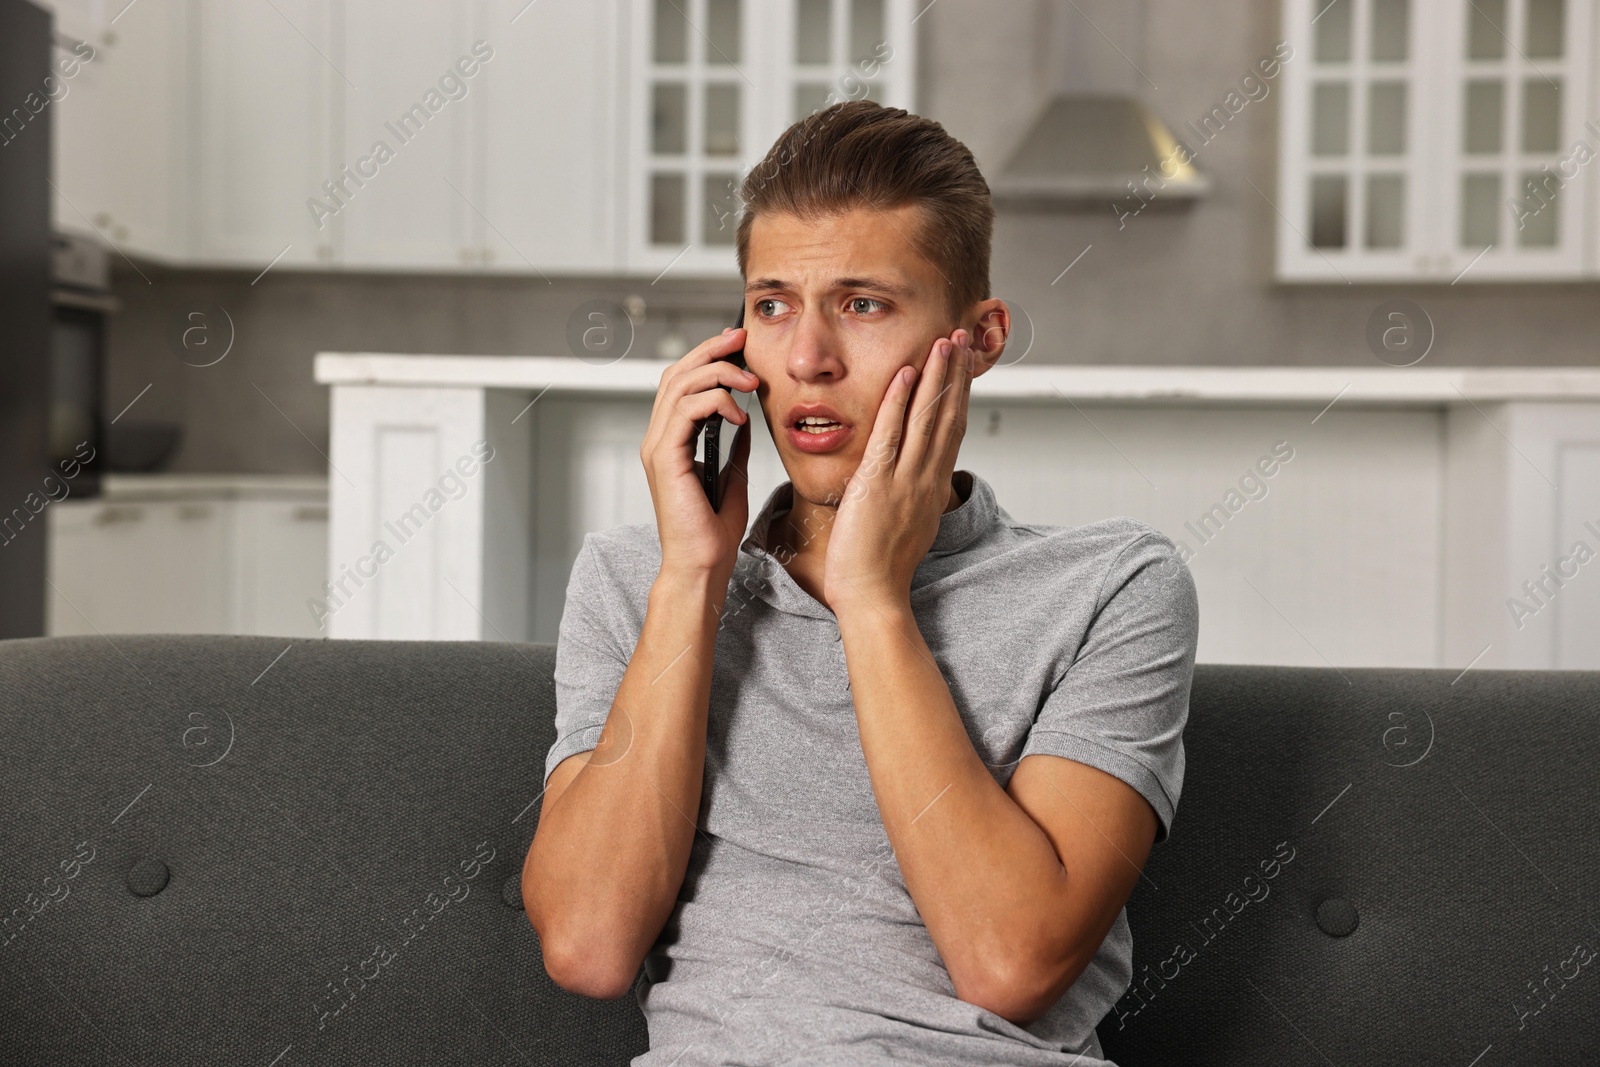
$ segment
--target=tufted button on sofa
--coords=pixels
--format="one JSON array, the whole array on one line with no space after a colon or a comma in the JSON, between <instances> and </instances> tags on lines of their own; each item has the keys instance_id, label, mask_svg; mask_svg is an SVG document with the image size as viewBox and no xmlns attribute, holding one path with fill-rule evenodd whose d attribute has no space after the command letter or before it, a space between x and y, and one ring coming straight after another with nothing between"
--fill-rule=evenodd
<instances>
[{"instance_id":1,"label":"tufted button on sofa","mask_svg":"<svg viewBox=\"0 0 1600 1067\"><path fill-rule=\"evenodd\" d=\"M0 642L0 1065L626 1064L648 1046L634 993L606 1003L567 993L549 981L520 897L519 873L536 825L544 757L553 739L553 647L539 645L117 635ZM1317 669L1200 665L1194 678L1184 787L1170 840L1155 848L1127 908L1136 948L1129 988L1098 1028L1107 1054L1119 1065L1572 1064L1600 1062L1600 673Z\"/></svg>"}]
</instances>

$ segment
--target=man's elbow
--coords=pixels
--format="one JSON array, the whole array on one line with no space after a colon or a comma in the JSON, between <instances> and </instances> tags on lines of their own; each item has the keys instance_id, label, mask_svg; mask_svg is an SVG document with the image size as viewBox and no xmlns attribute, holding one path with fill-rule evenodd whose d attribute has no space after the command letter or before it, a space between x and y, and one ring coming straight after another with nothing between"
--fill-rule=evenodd
<instances>
[{"instance_id":1,"label":"man's elbow","mask_svg":"<svg viewBox=\"0 0 1600 1067\"><path fill-rule=\"evenodd\" d=\"M985 975L970 980L957 992L960 998L992 1012L1017 1026L1025 1027L1045 1015L1055 1004L1086 967L1090 957L1083 957L1078 954L1052 959L1029 959L1018 954L1003 962L990 967Z\"/></svg>"},{"instance_id":2,"label":"man's elbow","mask_svg":"<svg viewBox=\"0 0 1600 1067\"><path fill-rule=\"evenodd\" d=\"M593 945L574 944L557 938L547 938L540 934L540 945L546 972L553 982L568 992L596 999L613 1000L626 994L632 987L638 972L638 966L629 961L609 957L607 953L595 951Z\"/></svg>"},{"instance_id":3,"label":"man's elbow","mask_svg":"<svg viewBox=\"0 0 1600 1067\"><path fill-rule=\"evenodd\" d=\"M639 969L639 961L622 958L606 940L591 933L564 929L549 917L525 875L522 888L525 912L537 935L546 972L553 982L568 992L603 1000L617 999L630 989Z\"/></svg>"},{"instance_id":4,"label":"man's elbow","mask_svg":"<svg viewBox=\"0 0 1600 1067\"><path fill-rule=\"evenodd\" d=\"M977 987L958 991L959 998L987 1010L1019 1027L1025 1027L1044 1015L1058 998L1052 997L1047 1001L1042 995L1039 986L1033 982L1010 979L995 979L984 982Z\"/></svg>"}]
</instances>

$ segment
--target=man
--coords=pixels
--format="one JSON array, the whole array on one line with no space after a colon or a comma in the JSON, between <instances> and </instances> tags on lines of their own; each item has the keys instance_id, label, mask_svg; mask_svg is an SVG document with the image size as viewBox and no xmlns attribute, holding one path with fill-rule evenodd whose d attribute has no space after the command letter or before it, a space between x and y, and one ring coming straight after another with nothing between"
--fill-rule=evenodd
<instances>
[{"instance_id":1,"label":"man","mask_svg":"<svg viewBox=\"0 0 1600 1067\"><path fill-rule=\"evenodd\" d=\"M573 992L615 999L636 981L652 1047L635 1065L781 1064L1103 1064L1094 1028L1131 981L1131 938L1123 908L1153 842L1166 839L1179 797L1198 615L1193 583L1166 536L1130 518L1068 528L1017 523L978 474L955 470L972 380L1001 358L1010 323L1005 303L987 295L993 205L971 153L932 121L864 100L827 108L792 126L745 181L738 242L747 324L703 343L664 372L641 450L657 521L587 535L572 571L556 654L557 739L548 756L541 820L523 871L523 895L552 979ZM770 495L747 532L747 487L738 481L715 512L695 476L694 423L715 412L744 427L732 390L755 392L790 480ZM747 429L738 431L733 463L742 470L750 450ZM748 374L723 358L743 348Z\"/></svg>"}]
</instances>

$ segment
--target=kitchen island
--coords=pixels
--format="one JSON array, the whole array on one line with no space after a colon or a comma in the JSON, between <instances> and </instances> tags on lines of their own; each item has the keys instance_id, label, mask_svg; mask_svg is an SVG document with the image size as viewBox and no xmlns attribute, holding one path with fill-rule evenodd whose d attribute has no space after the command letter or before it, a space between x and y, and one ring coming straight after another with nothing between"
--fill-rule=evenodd
<instances>
[{"instance_id":1,"label":"kitchen island","mask_svg":"<svg viewBox=\"0 0 1600 1067\"><path fill-rule=\"evenodd\" d=\"M1196 579L1202 612L1200 660L1321 666L1600 668L1600 558L1587 566L1587 553L1600 553L1600 371L1583 369L1123 367L1030 364L998 367L975 380L960 465L989 479L1002 506L1021 523L1074 525L1127 514L1171 537ZM604 363L573 358L320 353L315 378L331 387L329 583L313 612L333 637L554 640L572 560L586 532L654 518L638 451L664 361L630 359ZM758 412L750 468L752 514L785 476Z\"/></svg>"}]
</instances>

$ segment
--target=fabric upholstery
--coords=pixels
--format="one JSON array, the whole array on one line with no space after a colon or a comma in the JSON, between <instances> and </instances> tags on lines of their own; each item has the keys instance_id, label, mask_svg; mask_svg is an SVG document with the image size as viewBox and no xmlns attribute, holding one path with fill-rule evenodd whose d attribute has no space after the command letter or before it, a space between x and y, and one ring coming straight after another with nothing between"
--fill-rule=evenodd
<instances>
[{"instance_id":1,"label":"fabric upholstery","mask_svg":"<svg viewBox=\"0 0 1600 1067\"><path fill-rule=\"evenodd\" d=\"M117 635L0 642L0 917L0 1064L625 1064L647 1044L633 994L604 1003L565 993L549 981L513 882L534 833L543 756L553 740L552 647L532 645ZM1592 1064L1600 1054L1600 962L1579 965L1574 945L1600 950L1600 787L1600 673L1351 670L1199 666L1186 736L1188 774L1170 840L1156 848L1130 903L1136 988L1099 1027L1107 1054L1121 1064L1469 1063L1490 1045L1482 1063Z\"/></svg>"},{"instance_id":2,"label":"fabric upholstery","mask_svg":"<svg viewBox=\"0 0 1600 1067\"><path fill-rule=\"evenodd\" d=\"M1150 980L1144 1004L1126 995L1098 1027L1107 1056L1124 1065L1438 1064L1465 1067L1492 1045L1478 1065L1600 1063L1600 959L1549 981L1555 996L1541 1002L1528 987L1560 970L1578 943L1600 950L1600 672L1303 669L1208 665L1197 668L1186 740L1189 771L1170 841L1154 850L1127 908L1135 942L1135 988ZM1318 926L1319 906L1337 900L1355 912L1354 932L1335 937ZM1285 841L1294 858L1266 880L1261 866ZM1321 915L1338 932L1342 906Z\"/></svg>"}]
</instances>

